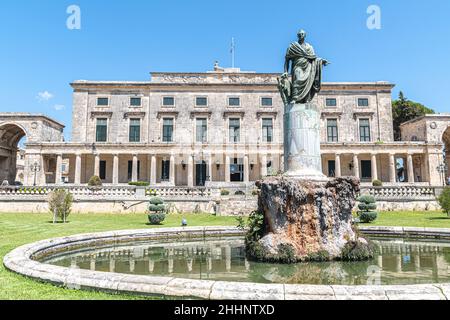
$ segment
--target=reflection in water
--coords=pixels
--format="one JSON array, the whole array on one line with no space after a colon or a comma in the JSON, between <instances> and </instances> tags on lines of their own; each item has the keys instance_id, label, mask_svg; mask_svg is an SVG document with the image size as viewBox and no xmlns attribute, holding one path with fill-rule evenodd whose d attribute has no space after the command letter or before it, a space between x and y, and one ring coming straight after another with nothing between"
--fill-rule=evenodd
<instances>
[{"instance_id":1,"label":"reflection in water","mask_svg":"<svg viewBox=\"0 0 450 320\"><path fill-rule=\"evenodd\" d=\"M374 268L379 271L380 276L378 284L408 284L450 282L450 243L436 242L421 242L397 240L377 240L379 255L370 261L348 263L344 262L310 263L290 265L283 265L251 262L246 259L244 245L242 239L231 238L225 240L217 241L166 243L156 245L141 243L131 246L108 247L74 252L50 258L43 262L61 266L101 271L145 275L157 275L196 279L202 279L232 281L248 281L262 283L321 284L367 285Z\"/></svg>"}]
</instances>

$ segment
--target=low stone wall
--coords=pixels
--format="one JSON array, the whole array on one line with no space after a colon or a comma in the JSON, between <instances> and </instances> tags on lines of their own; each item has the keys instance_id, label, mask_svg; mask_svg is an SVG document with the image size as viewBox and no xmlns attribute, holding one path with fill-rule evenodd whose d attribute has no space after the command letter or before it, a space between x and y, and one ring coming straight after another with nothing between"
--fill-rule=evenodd
<instances>
[{"instance_id":1,"label":"low stone wall","mask_svg":"<svg viewBox=\"0 0 450 320\"><path fill-rule=\"evenodd\" d=\"M195 227L193 228L180 228L119 231L73 236L62 238L46 240L23 246L6 255L3 261L5 267L9 270L36 280L50 283L72 289L91 289L117 293L130 293L144 295L152 295L174 297L222 300L266 300L446 300L450 299L450 284L399 285L375 286L308 285L244 283L219 281L183 279L171 277L131 275L67 268L40 263L34 259L64 251L70 248L80 248L111 243L121 243L141 241L157 241L162 238L166 240L218 238L243 235L243 231L236 228L224 227ZM379 228L375 229L365 228L366 233L372 232L382 235L413 233L439 237L445 236L450 238L450 230L446 229L404 228Z\"/></svg>"}]
</instances>

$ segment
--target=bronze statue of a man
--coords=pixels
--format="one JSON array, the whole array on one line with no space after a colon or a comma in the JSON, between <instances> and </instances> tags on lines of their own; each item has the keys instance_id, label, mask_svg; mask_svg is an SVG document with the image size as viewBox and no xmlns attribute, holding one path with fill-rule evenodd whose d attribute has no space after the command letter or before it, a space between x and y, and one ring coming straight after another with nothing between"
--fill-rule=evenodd
<instances>
[{"instance_id":1,"label":"bronze statue of a man","mask_svg":"<svg viewBox=\"0 0 450 320\"><path fill-rule=\"evenodd\" d=\"M317 57L315 54L314 48L309 44L305 42L306 33L303 29L298 32L298 42L293 42L288 49L286 55L284 73L279 81L279 85L282 96L285 103L297 103L302 104L311 102L314 97L321 90L322 72L322 67L328 65L328 61ZM289 70L291 66L291 81L289 84ZM290 90L287 89L290 83Z\"/></svg>"}]
</instances>

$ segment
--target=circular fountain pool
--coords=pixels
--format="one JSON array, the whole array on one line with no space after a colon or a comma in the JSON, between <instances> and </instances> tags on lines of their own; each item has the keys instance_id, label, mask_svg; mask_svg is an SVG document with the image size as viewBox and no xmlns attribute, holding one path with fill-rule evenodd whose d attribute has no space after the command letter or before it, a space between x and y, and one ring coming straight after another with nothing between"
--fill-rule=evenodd
<instances>
[{"instance_id":1,"label":"circular fountain pool","mask_svg":"<svg viewBox=\"0 0 450 320\"><path fill-rule=\"evenodd\" d=\"M91 288L119 292L185 297L220 299L337 299L355 298L359 299L416 298L447 299L450 287L450 242L435 239L450 236L446 231L427 232L424 228L417 231L420 240L402 238L411 234L402 229L397 232L374 232L378 235L374 240L379 248L379 254L371 261L350 263L340 262L312 263L285 265L251 262L246 259L242 231L234 228L213 227L209 228L165 229L115 232L77 236L43 241L19 248L4 258L5 266L11 270L37 279L76 289Z\"/></svg>"}]
</instances>

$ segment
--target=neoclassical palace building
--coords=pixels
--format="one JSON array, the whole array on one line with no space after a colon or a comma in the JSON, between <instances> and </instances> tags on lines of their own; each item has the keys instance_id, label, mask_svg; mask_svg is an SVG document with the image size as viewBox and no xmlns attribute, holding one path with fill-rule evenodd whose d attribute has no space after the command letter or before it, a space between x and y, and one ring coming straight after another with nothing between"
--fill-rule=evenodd
<instances>
[{"instance_id":1,"label":"neoclassical palace building","mask_svg":"<svg viewBox=\"0 0 450 320\"><path fill-rule=\"evenodd\" d=\"M214 71L203 73L152 73L150 82L75 81L72 85L73 91L73 129L71 142L63 142L63 125L43 115L0 113L0 181L6 180L11 184L15 182L18 141L27 135L24 171L23 176L25 185L68 184L86 184L92 175L99 176L105 183L115 185L144 180L155 186L224 186L249 184L264 176L276 174L283 170L283 105L277 87L277 74L246 72L235 69L223 69L216 64ZM404 124L402 128L404 142L394 142L391 95L394 85L386 82L349 83L325 83L320 94L315 99L321 110L323 172L329 176L357 175L366 184L378 179L387 184L403 184L442 185L449 172L441 172L444 163L446 146L448 163L450 146L450 115L427 116Z\"/></svg>"}]
</instances>

